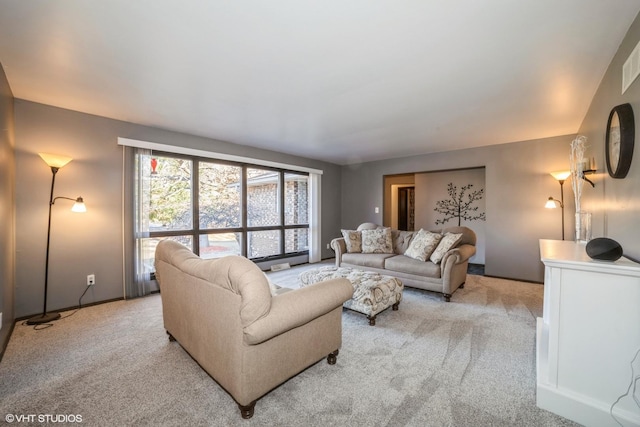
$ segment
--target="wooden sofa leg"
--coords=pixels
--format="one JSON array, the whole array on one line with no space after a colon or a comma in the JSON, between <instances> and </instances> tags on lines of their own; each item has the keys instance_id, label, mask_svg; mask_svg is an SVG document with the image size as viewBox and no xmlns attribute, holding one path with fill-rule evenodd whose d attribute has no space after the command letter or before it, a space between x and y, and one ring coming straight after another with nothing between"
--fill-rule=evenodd
<instances>
[{"instance_id":1,"label":"wooden sofa leg","mask_svg":"<svg viewBox=\"0 0 640 427\"><path fill-rule=\"evenodd\" d=\"M463 289L465 284L464 282L458 287L461 289Z\"/></svg>"},{"instance_id":2,"label":"wooden sofa leg","mask_svg":"<svg viewBox=\"0 0 640 427\"><path fill-rule=\"evenodd\" d=\"M339 350L336 350L328 355L327 360L328 364L332 365L336 364L337 358L338 353L339 355Z\"/></svg>"},{"instance_id":3,"label":"wooden sofa leg","mask_svg":"<svg viewBox=\"0 0 640 427\"><path fill-rule=\"evenodd\" d=\"M241 414L242 418L245 419L249 419L253 416L254 412L254 409L256 401L254 401L247 405L246 406L238 404Z\"/></svg>"},{"instance_id":4,"label":"wooden sofa leg","mask_svg":"<svg viewBox=\"0 0 640 427\"><path fill-rule=\"evenodd\" d=\"M443 294L443 296L446 302L450 302L451 294Z\"/></svg>"},{"instance_id":5,"label":"wooden sofa leg","mask_svg":"<svg viewBox=\"0 0 640 427\"><path fill-rule=\"evenodd\" d=\"M394 311L398 311L399 307L399 303L401 302L396 302L396 303L392 305L392 310Z\"/></svg>"},{"instance_id":6,"label":"wooden sofa leg","mask_svg":"<svg viewBox=\"0 0 640 427\"><path fill-rule=\"evenodd\" d=\"M369 321L369 325L371 326L375 326L376 322L376 317L375 315L373 316L367 316L367 317Z\"/></svg>"},{"instance_id":7,"label":"wooden sofa leg","mask_svg":"<svg viewBox=\"0 0 640 427\"><path fill-rule=\"evenodd\" d=\"M175 337L173 337L173 335L168 331L166 331L166 332L168 336L169 341L172 342L176 341Z\"/></svg>"}]
</instances>

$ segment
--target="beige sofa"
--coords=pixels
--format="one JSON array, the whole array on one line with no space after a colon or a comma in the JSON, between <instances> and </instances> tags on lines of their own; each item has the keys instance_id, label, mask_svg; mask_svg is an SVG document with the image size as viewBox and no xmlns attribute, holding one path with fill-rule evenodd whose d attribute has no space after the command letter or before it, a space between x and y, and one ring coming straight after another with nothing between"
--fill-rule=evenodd
<instances>
[{"instance_id":1,"label":"beige sofa","mask_svg":"<svg viewBox=\"0 0 640 427\"><path fill-rule=\"evenodd\" d=\"M236 401L244 418L252 417L256 400L280 384L326 356L330 364L335 364L342 337L342 304L353 296L353 287L347 279L337 279L281 293L272 288L263 272L252 262L243 257L231 256L215 260L203 260L181 244L170 240L163 240L157 245L155 262L156 274L161 291L164 325L171 341L177 341L209 375L223 387Z\"/></svg>"},{"instance_id":2,"label":"beige sofa","mask_svg":"<svg viewBox=\"0 0 640 427\"><path fill-rule=\"evenodd\" d=\"M462 238L458 244L444 254L441 261L437 264L430 261L422 261L404 255L417 231L407 231L391 230L392 248L392 253L348 253L344 237L332 239L331 246L336 255L335 262L337 267L348 267L381 273L399 278L406 286L442 293L445 301L449 302L452 295L457 289L463 287L466 279L469 258L475 254L476 235L469 227L450 227L435 232L442 233L462 233ZM380 229L384 227L371 223L364 223L359 226L357 230Z\"/></svg>"}]
</instances>

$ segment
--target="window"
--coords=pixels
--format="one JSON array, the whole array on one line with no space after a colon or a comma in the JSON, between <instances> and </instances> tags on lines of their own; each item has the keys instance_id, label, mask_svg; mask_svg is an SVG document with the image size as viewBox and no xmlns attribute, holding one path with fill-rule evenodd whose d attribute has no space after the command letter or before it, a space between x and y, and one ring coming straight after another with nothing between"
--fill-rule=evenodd
<instances>
[{"instance_id":1,"label":"window","mask_svg":"<svg viewBox=\"0 0 640 427\"><path fill-rule=\"evenodd\" d=\"M161 156L157 156L152 158L150 163L157 166L150 172L151 178L150 183L149 231L166 231L189 230L193 228L193 187L192 176L193 162L189 159Z\"/></svg>"},{"instance_id":2,"label":"window","mask_svg":"<svg viewBox=\"0 0 640 427\"><path fill-rule=\"evenodd\" d=\"M145 185L148 208L140 210L143 215L148 215L148 235L141 239L145 269L152 268L155 247L158 241L164 238L172 238L186 245L203 258L216 258L228 255L243 255L255 261L280 258L309 253L309 174L255 165L214 160L192 156L155 152L143 156L139 162Z\"/></svg>"},{"instance_id":3,"label":"window","mask_svg":"<svg viewBox=\"0 0 640 427\"><path fill-rule=\"evenodd\" d=\"M242 177L242 167L238 166L214 163L207 161L199 161L199 219L201 229L221 229L242 227L242 189L241 185Z\"/></svg>"},{"instance_id":4,"label":"window","mask_svg":"<svg viewBox=\"0 0 640 427\"><path fill-rule=\"evenodd\" d=\"M309 176L300 174L285 172L284 177L285 187L284 192L285 196L284 203L284 216L285 226L290 227L285 229L285 253L294 253L300 251L307 251L309 248L309 236L308 229L295 227L299 224L309 224L309 194L308 190L309 184Z\"/></svg>"}]
</instances>

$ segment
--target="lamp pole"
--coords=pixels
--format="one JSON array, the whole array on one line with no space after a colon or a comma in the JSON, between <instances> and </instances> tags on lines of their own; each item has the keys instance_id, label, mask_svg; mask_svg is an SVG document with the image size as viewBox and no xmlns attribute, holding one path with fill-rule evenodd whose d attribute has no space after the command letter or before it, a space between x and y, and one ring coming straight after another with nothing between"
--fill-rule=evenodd
<instances>
[{"instance_id":1,"label":"lamp pole","mask_svg":"<svg viewBox=\"0 0 640 427\"><path fill-rule=\"evenodd\" d=\"M563 185L565 181L566 180L559 180L560 185L561 189L561 200L560 205L561 209L562 221L562 240L565 240L565 223L564 206Z\"/></svg>"},{"instance_id":2,"label":"lamp pole","mask_svg":"<svg viewBox=\"0 0 640 427\"><path fill-rule=\"evenodd\" d=\"M54 201L53 197L56 174L60 168L51 166L52 175L52 179L50 195L48 219L47 244L46 245L45 271L44 292L44 301L42 314L26 320L28 325L33 325L45 323L59 319L61 316L59 312L47 313L48 278L49 262L50 235L51 231L51 226L52 208Z\"/></svg>"},{"instance_id":3,"label":"lamp pole","mask_svg":"<svg viewBox=\"0 0 640 427\"><path fill-rule=\"evenodd\" d=\"M549 197L546 207L549 208L553 208L557 207L554 202L559 202L561 209L562 240L565 240L565 226L564 203L564 194L563 185L566 179L571 176L571 171L557 171L549 173L553 176L554 180L555 179L559 182L561 190L561 199L557 200L552 197Z\"/></svg>"},{"instance_id":4,"label":"lamp pole","mask_svg":"<svg viewBox=\"0 0 640 427\"><path fill-rule=\"evenodd\" d=\"M59 312L47 313L48 280L49 272L49 263L50 241L52 213L52 206L58 198L75 200L67 197L58 197L54 198L54 192L55 180L58 170L70 162L72 158L65 156L47 153L37 153L51 169L52 173L52 177L50 194L48 218L45 269L44 294L43 313L27 320L26 323L30 325L34 325L46 323L60 318L61 316ZM86 210L82 197L78 197L75 201L72 211L77 212L85 212Z\"/></svg>"}]
</instances>

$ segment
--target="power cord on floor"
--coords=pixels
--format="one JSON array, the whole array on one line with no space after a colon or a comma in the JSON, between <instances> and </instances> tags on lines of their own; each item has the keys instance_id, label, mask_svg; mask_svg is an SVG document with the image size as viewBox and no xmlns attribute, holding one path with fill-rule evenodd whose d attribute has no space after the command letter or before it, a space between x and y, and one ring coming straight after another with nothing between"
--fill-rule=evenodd
<instances>
[{"instance_id":1,"label":"power cord on floor","mask_svg":"<svg viewBox=\"0 0 640 427\"><path fill-rule=\"evenodd\" d=\"M78 311L82 308L81 301L84 296L88 290L91 286L92 285L87 285L84 291L79 298L78 305L78 306L73 312L58 319L56 320L60 320L68 318L75 314ZM52 323L44 323L42 324L38 324L34 325L33 329L36 330L42 330L54 326L54 324ZM21 325L25 325L28 321L24 321Z\"/></svg>"},{"instance_id":2,"label":"power cord on floor","mask_svg":"<svg viewBox=\"0 0 640 427\"><path fill-rule=\"evenodd\" d=\"M613 408L624 398L630 395L638 406L640 408L640 399L636 394L638 383L640 380L640 374L636 373L634 367L634 363L640 355L640 348L636 353L630 364L631 366L631 380L626 392L622 395L618 397L616 401L611 405L610 410L610 414L614 421L622 427L624 427L624 425L620 423L613 413Z\"/></svg>"}]
</instances>

